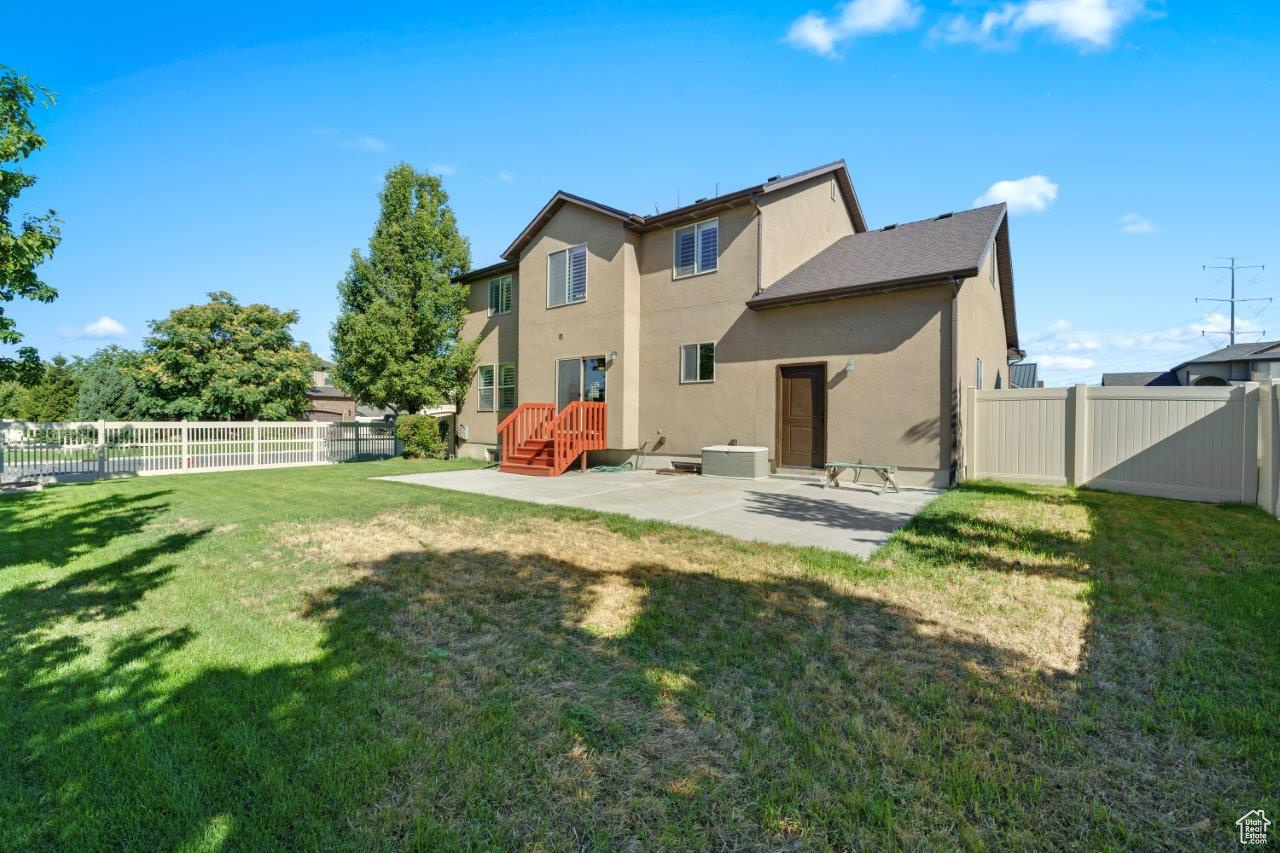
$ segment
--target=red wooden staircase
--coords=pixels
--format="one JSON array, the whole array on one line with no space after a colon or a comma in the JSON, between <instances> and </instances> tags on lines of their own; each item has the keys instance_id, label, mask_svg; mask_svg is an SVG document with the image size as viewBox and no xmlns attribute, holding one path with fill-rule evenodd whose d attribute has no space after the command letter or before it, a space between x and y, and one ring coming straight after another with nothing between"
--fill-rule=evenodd
<instances>
[{"instance_id":1,"label":"red wooden staircase","mask_svg":"<svg viewBox=\"0 0 1280 853\"><path fill-rule=\"evenodd\" d=\"M606 445L606 403L576 401L571 403L557 414L552 403L525 403L516 408L498 427L501 445L500 471L538 476L556 476L563 473L575 460L581 459L584 466L586 451L604 449Z\"/></svg>"}]
</instances>

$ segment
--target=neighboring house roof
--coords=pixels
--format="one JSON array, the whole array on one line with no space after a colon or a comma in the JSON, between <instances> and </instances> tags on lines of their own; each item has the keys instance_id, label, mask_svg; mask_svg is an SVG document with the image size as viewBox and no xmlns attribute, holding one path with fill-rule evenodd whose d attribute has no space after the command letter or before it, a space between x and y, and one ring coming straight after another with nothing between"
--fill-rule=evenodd
<instances>
[{"instance_id":1,"label":"neighboring house roof","mask_svg":"<svg viewBox=\"0 0 1280 853\"><path fill-rule=\"evenodd\" d=\"M750 308L760 309L904 289L977 276L988 247L994 238L997 247L1007 345L1011 349L1018 349L1006 205L1002 203L913 222L888 226L879 230L846 235L746 302Z\"/></svg>"},{"instance_id":2,"label":"neighboring house roof","mask_svg":"<svg viewBox=\"0 0 1280 853\"><path fill-rule=\"evenodd\" d=\"M349 395L341 389L330 385L325 385L321 386L311 386L306 394L310 397L333 398L349 398Z\"/></svg>"},{"instance_id":3,"label":"neighboring house roof","mask_svg":"<svg viewBox=\"0 0 1280 853\"><path fill-rule=\"evenodd\" d=\"M1176 386L1181 385L1173 371L1153 371L1151 372L1116 372L1103 374L1101 384L1105 386L1127 387L1142 386Z\"/></svg>"},{"instance_id":4,"label":"neighboring house roof","mask_svg":"<svg viewBox=\"0 0 1280 853\"><path fill-rule=\"evenodd\" d=\"M317 358L318 363L319 361L321 371L322 370L328 371L333 369L334 365L333 363L321 358Z\"/></svg>"},{"instance_id":5,"label":"neighboring house roof","mask_svg":"<svg viewBox=\"0 0 1280 853\"><path fill-rule=\"evenodd\" d=\"M1175 371L1189 364L1206 363L1217 363L1239 361L1280 360L1280 341L1258 341L1249 343L1242 343L1228 346L1201 356L1186 360L1174 368Z\"/></svg>"},{"instance_id":6,"label":"neighboring house roof","mask_svg":"<svg viewBox=\"0 0 1280 853\"><path fill-rule=\"evenodd\" d=\"M676 224L683 220L704 216L717 210L744 203L753 196L771 193L827 173L833 173L856 232L866 231L866 225L845 162L841 160L788 176L771 178L762 183L706 199L668 211L648 216L631 213L563 191L557 191L500 257L508 261L515 261L521 252L565 204L574 204L619 220L628 228L641 232ZM488 267L459 279L476 277L492 268Z\"/></svg>"},{"instance_id":7,"label":"neighboring house roof","mask_svg":"<svg viewBox=\"0 0 1280 853\"><path fill-rule=\"evenodd\" d=\"M1014 388L1035 388L1038 380L1038 364L1022 362L1009 365L1010 384Z\"/></svg>"}]
</instances>

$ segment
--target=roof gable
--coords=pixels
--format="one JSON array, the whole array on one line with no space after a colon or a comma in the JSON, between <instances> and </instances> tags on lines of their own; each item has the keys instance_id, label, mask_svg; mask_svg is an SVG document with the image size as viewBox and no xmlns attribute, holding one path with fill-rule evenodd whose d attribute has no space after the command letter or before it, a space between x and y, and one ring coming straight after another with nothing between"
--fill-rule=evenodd
<instances>
[{"instance_id":1,"label":"roof gable","mask_svg":"<svg viewBox=\"0 0 1280 853\"><path fill-rule=\"evenodd\" d=\"M627 228L641 232L677 225L684 221L706 216L720 209L748 203L753 196L771 193L829 173L833 173L849 216L856 232L866 231L866 225L845 162L841 160L788 176L771 178L763 183L695 202L672 210L647 216L631 213L563 191L557 191L500 256L507 261L514 261L563 206L569 204L578 205L618 220Z\"/></svg>"}]
</instances>

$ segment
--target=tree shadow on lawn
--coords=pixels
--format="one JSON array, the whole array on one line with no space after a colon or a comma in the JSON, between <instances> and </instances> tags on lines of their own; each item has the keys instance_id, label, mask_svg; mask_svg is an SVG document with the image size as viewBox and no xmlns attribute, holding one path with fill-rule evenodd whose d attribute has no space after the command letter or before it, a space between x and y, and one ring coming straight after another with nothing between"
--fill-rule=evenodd
<instances>
[{"instance_id":1,"label":"tree shadow on lawn","mask_svg":"<svg viewBox=\"0 0 1280 853\"><path fill-rule=\"evenodd\" d=\"M62 567L72 560L106 546L118 538L136 533L166 511L165 498L172 490L156 490L135 494L111 494L88 500L74 501L83 491L69 496L65 492L86 487L63 486L52 490L0 498L0 569L26 563L36 563L52 567Z\"/></svg>"},{"instance_id":2,"label":"tree shadow on lawn","mask_svg":"<svg viewBox=\"0 0 1280 853\"><path fill-rule=\"evenodd\" d=\"M395 847L545 845L559 847L653 846L1096 845L1123 840L1124 820L1138 814L1158 834L1131 839L1160 845L1219 837L1160 818L1193 810L1176 778L1148 777L1150 755L1134 768L1103 751L1117 740L1097 726L1119 727L1140 748L1150 748L1152 721L1168 722L1160 694L1129 701L1134 651L1114 649L1090 660L1081 679L1045 672L1014 652L924 621L909 610L843 592L818 579L774 573L749 580L649 560L626 563L610 574L540 552L421 547L356 567L364 577L301 602L301 616L325 624L324 644L315 660L251 670L233 667L181 671L191 628L150 628L117 636L102 657L75 643L42 649L40 634L64 619L109 619L165 579L183 542L174 540L41 598L27 587L0 596L0 666L7 692L9 758L0 759L0 776L15 793L0 805L0 845ZM1098 575L1090 652L1119 641L1130 610L1106 585L1128 582L1119 563ZM1124 537L1105 498L1081 494L1100 533ZM1197 634L1198 626L1173 622L1164 641L1174 646ZM602 605L625 618L605 631L591 621ZM1177 658L1146 656L1143 667L1174 667ZM1242 674L1244 688L1269 678L1265 672ZM1126 784L1153 781L1154 790L1126 793Z\"/></svg>"}]
</instances>

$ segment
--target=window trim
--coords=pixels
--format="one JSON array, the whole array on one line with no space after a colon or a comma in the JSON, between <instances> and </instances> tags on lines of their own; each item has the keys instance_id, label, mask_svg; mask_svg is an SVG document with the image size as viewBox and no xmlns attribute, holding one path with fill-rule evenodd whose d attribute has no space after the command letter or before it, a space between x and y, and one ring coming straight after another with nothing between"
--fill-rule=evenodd
<instances>
[{"instance_id":1,"label":"window trim","mask_svg":"<svg viewBox=\"0 0 1280 853\"><path fill-rule=\"evenodd\" d=\"M679 370L680 384L686 385L714 383L716 378L716 361L715 357L716 341L705 341L679 345ZM710 379L684 379L684 350L688 347L695 347L699 348L709 345L712 349L712 374ZM698 364L700 369L701 362L699 350L698 355Z\"/></svg>"},{"instance_id":2,"label":"window trim","mask_svg":"<svg viewBox=\"0 0 1280 853\"><path fill-rule=\"evenodd\" d=\"M494 277L488 280L488 317L510 314L514 306L514 283L512 274ZM502 285L505 281L507 286L509 299L507 310L500 310L502 293ZM498 306L493 305L493 287L494 283L498 283Z\"/></svg>"},{"instance_id":3,"label":"window trim","mask_svg":"<svg viewBox=\"0 0 1280 853\"><path fill-rule=\"evenodd\" d=\"M495 411L506 411L515 409L518 405L517 389L518 385L518 375L516 362L496 363L495 380ZM507 389L512 389L512 406L503 406L502 392ZM506 366L511 368L512 382L508 384L502 384L503 370Z\"/></svg>"},{"instance_id":4,"label":"window trim","mask_svg":"<svg viewBox=\"0 0 1280 853\"><path fill-rule=\"evenodd\" d=\"M587 242L575 244L547 254L546 267L547 297L547 310L585 303L589 296L589 251ZM550 270L551 258L558 254L565 254L566 275L565 290L566 301L559 304L551 304L551 277ZM569 253L576 248L583 248L585 257L584 264L584 278L583 297L579 300L568 300L571 279L570 258Z\"/></svg>"},{"instance_id":5,"label":"window trim","mask_svg":"<svg viewBox=\"0 0 1280 853\"><path fill-rule=\"evenodd\" d=\"M477 389L476 412L492 412L496 411L497 398L496 393L496 365L492 363L477 366L476 382ZM485 390L490 390L493 394L489 407L484 406L481 393ZM486 367L489 371L489 385L485 386L483 382L483 373Z\"/></svg>"},{"instance_id":6,"label":"window trim","mask_svg":"<svg viewBox=\"0 0 1280 853\"><path fill-rule=\"evenodd\" d=\"M720 271L718 262L720 251L718 217L712 217L708 219L675 228L672 234L672 280L681 280L713 273ZM678 236L683 230L694 229L694 272L680 274L676 254L678 250ZM704 269L702 264L701 229L711 223L715 223L717 235L716 258L716 267L709 269Z\"/></svg>"}]
</instances>

